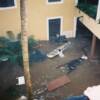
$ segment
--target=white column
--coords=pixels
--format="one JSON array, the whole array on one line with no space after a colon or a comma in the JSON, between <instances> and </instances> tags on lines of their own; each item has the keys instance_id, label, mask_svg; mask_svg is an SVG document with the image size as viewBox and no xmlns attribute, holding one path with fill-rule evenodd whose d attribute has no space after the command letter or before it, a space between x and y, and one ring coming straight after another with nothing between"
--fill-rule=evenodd
<instances>
[{"instance_id":1,"label":"white column","mask_svg":"<svg viewBox=\"0 0 100 100\"><path fill-rule=\"evenodd\" d=\"M97 23L100 23L100 0L98 2L97 13L96 19Z\"/></svg>"},{"instance_id":2,"label":"white column","mask_svg":"<svg viewBox=\"0 0 100 100\"><path fill-rule=\"evenodd\" d=\"M77 27L77 17L74 17L74 23L73 32L73 36L76 37L76 33Z\"/></svg>"},{"instance_id":3,"label":"white column","mask_svg":"<svg viewBox=\"0 0 100 100\"><path fill-rule=\"evenodd\" d=\"M75 6L79 5L78 4L78 0L75 0Z\"/></svg>"}]
</instances>

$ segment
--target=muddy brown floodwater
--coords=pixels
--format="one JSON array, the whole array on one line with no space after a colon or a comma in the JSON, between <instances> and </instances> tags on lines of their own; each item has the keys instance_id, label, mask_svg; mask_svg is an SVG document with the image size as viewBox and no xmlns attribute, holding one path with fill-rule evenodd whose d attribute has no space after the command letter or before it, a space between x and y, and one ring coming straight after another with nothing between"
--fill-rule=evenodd
<instances>
[{"instance_id":1,"label":"muddy brown floodwater","mask_svg":"<svg viewBox=\"0 0 100 100\"><path fill-rule=\"evenodd\" d=\"M62 100L66 97L73 95L79 95L83 93L83 92L87 87L95 85L100 84L100 65L99 61L97 62L90 62L89 60L83 61L85 62L78 66L77 67L77 68L71 72L72 73L67 74L67 70L58 69L56 68L57 66L68 62L74 59L81 57L84 53L82 50L82 45L80 41L76 39L69 39L69 42L70 40L72 44L69 47L64 53L64 58L59 58L61 57L57 56L56 57L51 59L47 58L45 61L39 62L38 63L34 62L30 67L31 76L33 85L33 91L35 91L40 88L47 85L48 83L49 82L61 76L66 74L69 78L71 81L70 83L65 85L61 87L56 89L56 90L50 92L46 92L45 95L45 100ZM1 63L0 64L0 89L1 93L0 100L15 100L16 99L11 99L11 95L10 97L8 96L7 98L7 91L6 91L9 87L14 86L20 90L18 91L22 94L24 93L25 89L21 89L26 87L24 86L19 86L21 87L16 86L16 77L23 75L23 72L21 67L13 64L11 64L8 62L3 62ZM45 53L47 53L51 51L57 47L58 47L58 44L50 43L46 41L42 41L40 42L42 46L39 49ZM5 96L6 98L6 99L4 98ZM43 94L42 95L43 97ZM2 99L1 98L2 96Z\"/></svg>"}]
</instances>

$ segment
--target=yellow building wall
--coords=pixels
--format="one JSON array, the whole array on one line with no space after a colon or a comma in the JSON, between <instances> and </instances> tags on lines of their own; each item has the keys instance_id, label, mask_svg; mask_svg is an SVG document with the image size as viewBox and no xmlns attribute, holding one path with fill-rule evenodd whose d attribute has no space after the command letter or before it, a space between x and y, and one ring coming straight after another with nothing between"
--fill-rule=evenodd
<instances>
[{"instance_id":1,"label":"yellow building wall","mask_svg":"<svg viewBox=\"0 0 100 100\"><path fill-rule=\"evenodd\" d=\"M9 31L9 30L14 32L16 34L20 32L20 15L19 4L19 0L17 2L17 8L10 9L4 10L0 10L0 36L4 35L5 36L7 31Z\"/></svg>"},{"instance_id":2,"label":"yellow building wall","mask_svg":"<svg viewBox=\"0 0 100 100\"><path fill-rule=\"evenodd\" d=\"M47 0L28 0L28 29L29 35L34 35L35 38L41 40L47 40L48 35L47 30L47 18L60 16L63 17L63 23L62 32L66 32L65 33L69 31L70 33L70 37L71 37L75 36L73 35L74 21L74 14L75 16L74 11L75 13L74 4L74 0L64 0L64 3L60 4L56 4L50 5L47 4ZM6 31L10 30L14 32L15 34L19 33L21 29L20 28L20 16L19 1L21 0L17 0L17 8L9 10L4 10L0 11L0 35L2 35L6 33Z\"/></svg>"}]
</instances>

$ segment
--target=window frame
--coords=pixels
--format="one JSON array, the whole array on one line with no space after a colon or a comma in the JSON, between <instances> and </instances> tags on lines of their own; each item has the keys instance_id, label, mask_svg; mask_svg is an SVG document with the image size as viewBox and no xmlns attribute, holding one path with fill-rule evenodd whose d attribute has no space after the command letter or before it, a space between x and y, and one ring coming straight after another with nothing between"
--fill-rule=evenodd
<instances>
[{"instance_id":1,"label":"window frame","mask_svg":"<svg viewBox=\"0 0 100 100\"><path fill-rule=\"evenodd\" d=\"M9 7L0 7L0 10L5 10L17 8L17 2L18 1L14 0L14 5Z\"/></svg>"},{"instance_id":2,"label":"window frame","mask_svg":"<svg viewBox=\"0 0 100 100\"><path fill-rule=\"evenodd\" d=\"M47 4L49 5L58 4L63 4L64 2L64 0L58 1L54 1L50 2L47 0Z\"/></svg>"}]
</instances>

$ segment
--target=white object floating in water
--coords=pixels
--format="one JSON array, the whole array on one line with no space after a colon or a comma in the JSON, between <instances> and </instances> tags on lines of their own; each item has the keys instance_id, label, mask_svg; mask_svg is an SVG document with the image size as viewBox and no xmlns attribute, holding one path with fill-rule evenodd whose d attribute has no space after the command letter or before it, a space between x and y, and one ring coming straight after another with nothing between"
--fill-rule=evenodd
<instances>
[{"instance_id":1,"label":"white object floating in water","mask_svg":"<svg viewBox=\"0 0 100 100\"><path fill-rule=\"evenodd\" d=\"M24 76L21 76L15 79L18 79L18 83L15 85L21 85L25 84L25 80Z\"/></svg>"},{"instance_id":2,"label":"white object floating in water","mask_svg":"<svg viewBox=\"0 0 100 100\"><path fill-rule=\"evenodd\" d=\"M82 57L81 58L85 60L89 59L88 58L86 55L82 55Z\"/></svg>"},{"instance_id":3,"label":"white object floating in water","mask_svg":"<svg viewBox=\"0 0 100 100\"><path fill-rule=\"evenodd\" d=\"M58 52L59 57L63 58L64 56L63 51L59 49Z\"/></svg>"},{"instance_id":4,"label":"white object floating in water","mask_svg":"<svg viewBox=\"0 0 100 100\"><path fill-rule=\"evenodd\" d=\"M5 56L1 58L1 61L7 61L8 59L9 58Z\"/></svg>"},{"instance_id":5,"label":"white object floating in water","mask_svg":"<svg viewBox=\"0 0 100 100\"><path fill-rule=\"evenodd\" d=\"M63 53L65 50L67 50L71 44L71 42L68 42L62 45L62 46L60 46L58 48L54 49L53 51L47 54L47 56L48 58L52 58L58 55L62 58L64 57L64 54ZM59 51L59 50L61 50ZM60 52L61 51L61 52Z\"/></svg>"},{"instance_id":6,"label":"white object floating in water","mask_svg":"<svg viewBox=\"0 0 100 100\"><path fill-rule=\"evenodd\" d=\"M28 100L26 96L22 95L24 96L22 96L19 98L17 99L20 100Z\"/></svg>"}]
</instances>

